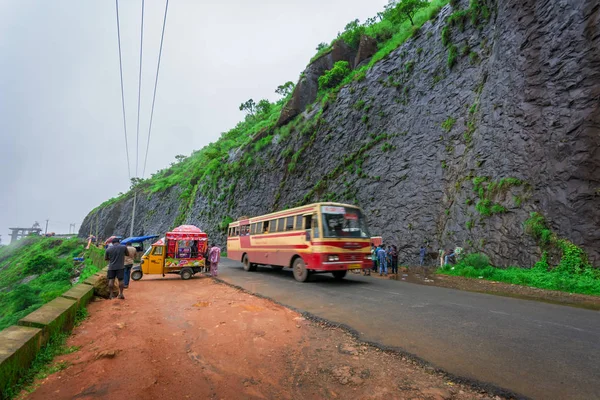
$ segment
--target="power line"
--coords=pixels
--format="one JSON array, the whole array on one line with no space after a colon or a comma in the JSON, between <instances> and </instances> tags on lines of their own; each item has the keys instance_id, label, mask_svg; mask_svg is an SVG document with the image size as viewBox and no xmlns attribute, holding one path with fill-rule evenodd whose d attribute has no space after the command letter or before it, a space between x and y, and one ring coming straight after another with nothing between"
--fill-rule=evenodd
<instances>
[{"instance_id":1,"label":"power line","mask_svg":"<svg viewBox=\"0 0 600 400\"><path fill-rule=\"evenodd\" d=\"M119 11L118 0L114 0L116 1L116 17L117 25L118 43L119 57L120 77L122 104L123 121L125 140L127 161L128 175L131 179L130 161L129 156L126 122L125 104L124 95L123 72L122 67L121 39L120 34Z\"/></svg>"},{"instance_id":2,"label":"power line","mask_svg":"<svg viewBox=\"0 0 600 400\"><path fill-rule=\"evenodd\" d=\"M162 31L159 52L156 74L155 81L153 96L151 112L148 132L147 145L144 160L142 179L145 175L145 172L147 161L151 132L152 127L153 117L156 95L160 66L163 44L166 23L169 0L166 0Z\"/></svg>"},{"instance_id":3,"label":"power line","mask_svg":"<svg viewBox=\"0 0 600 400\"><path fill-rule=\"evenodd\" d=\"M143 38L144 16L144 0L142 0L141 17L140 43L139 79L138 82L138 96L137 119L136 146L136 167L135 169L136 173L136 177L138 177L139 153L139 135L140 113L141 90L142 74L142 69L143 47Z\"/></svg>"}]
</instances>

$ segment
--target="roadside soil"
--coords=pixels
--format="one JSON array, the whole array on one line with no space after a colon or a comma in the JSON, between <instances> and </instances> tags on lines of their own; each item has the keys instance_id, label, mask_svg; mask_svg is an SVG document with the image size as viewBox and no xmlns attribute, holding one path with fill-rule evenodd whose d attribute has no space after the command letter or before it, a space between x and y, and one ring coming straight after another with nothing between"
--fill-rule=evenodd
<instances>
[{"instance_id":1,"label":"roadside soil","mask_svg":"<svg viewBox=\"0 0 600 400\"><path fill-rule=\"evenodd\" d=\"M80 346L79 351L59 357L54 362L66 362L68 367L37 382L37 389L32 393L21 393L24 398L45 400L52 399L314 399L502 399L478 389L456 382L431 367L423 366L403 356L360 343L344 330L307 320L298 313L267 300L259 298L202 276L197 276L187 282L175 277L144 277L140 282L132 282L124 300L96 300L88 305L89 318L73 331L66 346Z\"/></svg>"},{"instance_id":2,"label":"roadside soil","mask_svg":"<svg viewBox=\"0 0 600 400\"><path fill-rule=\"evenodd\" d=\"M436 274L434 268L420 267L411 267L407 268L401 268L397 275L388 275L389 279L405 281L419 284L436 286L474 292L485 293L517 298L540 301L596 310L600 310L600 297L588 295L570 293L536 288L482 279L476 279L440 274ZM379 278L378 274L371 274Z\"/></svg>"}]
</instances>

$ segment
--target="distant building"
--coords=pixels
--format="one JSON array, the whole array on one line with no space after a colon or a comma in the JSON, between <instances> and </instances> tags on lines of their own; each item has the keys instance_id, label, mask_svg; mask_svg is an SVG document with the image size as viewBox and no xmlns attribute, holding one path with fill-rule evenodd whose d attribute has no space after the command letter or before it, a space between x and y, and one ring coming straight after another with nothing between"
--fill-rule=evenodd
<instances>
[{"instance_id":1,"label":"distant building","mask_svg":"<svg viewBox=\"0 0 600 400\"><path fill-rule=\"evenodd\" d=\"M37 223L37 222L30 228L9 228L10 231L11 229L10 237L11 235L11 243L21 239L22 238L27 236L34 235L38 236L41 234L41 230L42 230Z\"/></svg>"}]
</instances>

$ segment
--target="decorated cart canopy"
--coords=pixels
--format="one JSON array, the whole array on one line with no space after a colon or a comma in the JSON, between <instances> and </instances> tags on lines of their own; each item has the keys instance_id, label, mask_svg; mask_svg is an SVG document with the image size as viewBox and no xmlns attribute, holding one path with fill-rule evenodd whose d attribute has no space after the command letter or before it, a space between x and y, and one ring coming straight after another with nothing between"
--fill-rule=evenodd
<instances>
[{"instance_id":1,"label":"decorated cart canopy","mask_svg":"<svg viewBox=\"0 0 600 400\"><path fill-rule=\"evenodd\" d=\"M165 238L164 237L160 239L152 244L152 246L164 246L165 242Z\"/></svg>"},{"instance_id":2,"label":"decorated cart canopy","mask_svg":"<svg viewBox=\"0 0 600 400\"><path fill-rule=\"evenodd\" d=\"M205 241L209 239L206 233L202 231L198 227L191 225L182 225L175 228L171 231L166 233L166 240L196 240Z\"/></svg>"}]
</instances>

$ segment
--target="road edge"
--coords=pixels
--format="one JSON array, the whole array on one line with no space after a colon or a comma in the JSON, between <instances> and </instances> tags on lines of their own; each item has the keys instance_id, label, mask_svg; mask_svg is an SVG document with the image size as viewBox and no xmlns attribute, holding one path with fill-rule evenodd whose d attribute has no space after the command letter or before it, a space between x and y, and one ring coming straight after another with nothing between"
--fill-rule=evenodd
<instances>
[{"instance_id":1,"label":"road edge","mask_svg":"<svg viewBox=\"0 0 600 400\"><path fill-rule=\"evenodd\" d=\"M329 320L318 316L310 312L301 310L293 306L283 303L268 296L253 292L247 289L218 277L210 277L217 283L226 285L247 294L270 301L276 304L297 312L310 321L321 324L325 326L341 329L352 336L356 340L362 344L375 348L388 353L404 357L412 362L416 365L422 368L432 368L434 372L442 375L446 378L455 382L467 385L476 390L482 390L492 395L521 400L531 400L531 398L496 385L491 383L481 381L471 378L460 376L449 372L397 346L389 346L376 342L363 339L358 331L351 327L345 324Z\"/></svg>"}]
</instances>

